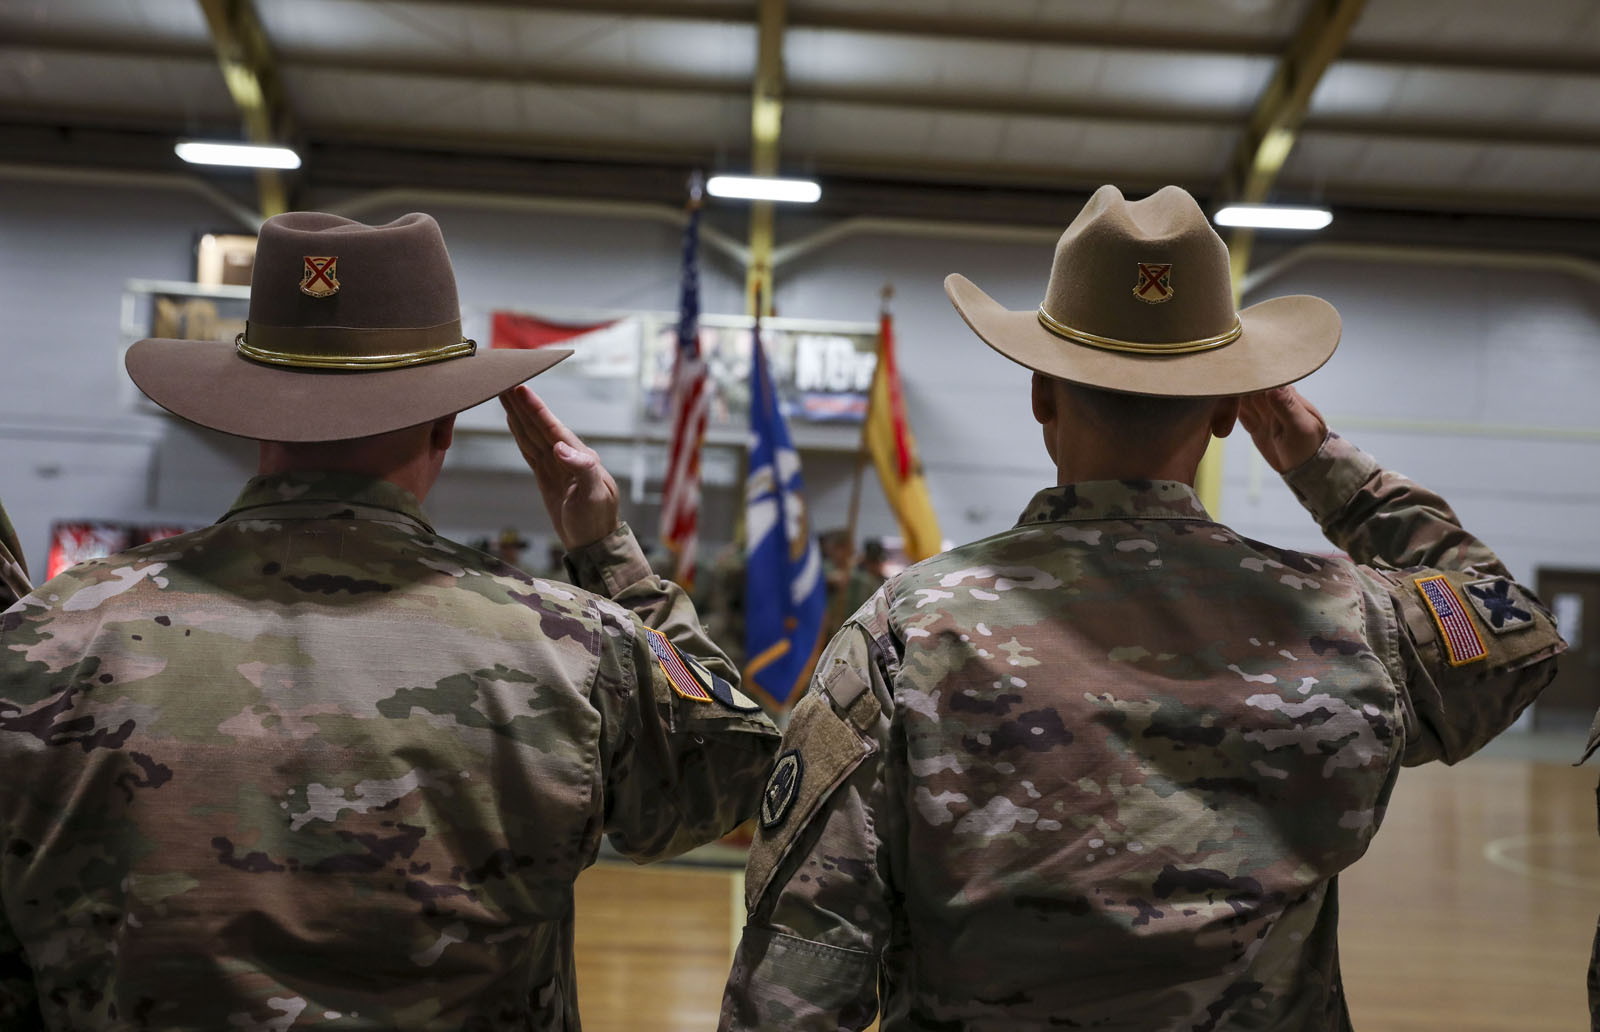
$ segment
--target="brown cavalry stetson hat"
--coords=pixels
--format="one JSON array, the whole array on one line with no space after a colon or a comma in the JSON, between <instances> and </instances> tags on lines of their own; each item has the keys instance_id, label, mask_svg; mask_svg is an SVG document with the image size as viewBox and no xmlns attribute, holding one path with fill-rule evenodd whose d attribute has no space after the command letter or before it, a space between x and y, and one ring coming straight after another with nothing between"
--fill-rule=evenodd
<instances>
[{"instance_id":1,"label":"brown cavalry stetson hat","mask_svg":"<svg viewBox=\"0 0 1600 1032\"><path fill-rule=\"evenodd\" d=\"M1228 251L1195 200L1183 189L1171 185L1144 199L1129 203L1115 186L1099 187L1058 241L1044 301L1033 311L1009 311L961 274L946 277L945 292L973 331L996 351L1037 372L1084 385L1131 394L1178 397L1234 396L1281 386L1309 375L1328 361L1340 340L1341 320L1331 303L1306 294L1274 298L1236 312L1231 288Z\"/></svg>"},{"instance_id":2,"label":"brown cavalry stetson hat","mask_svg":"<svg viewBox=\"0 0 1600 1032\"><path fill-rule=\"evenodd\" d=\"M270 218L261 228L254 264L247 325L233 343L164 339L141 339L128 350L125 366L136 385L157 404L183 418L221 432L261 440L289 442L334 441L377 434L430 421L480 403L544 371L571 354L570 349L482 350L462 336L455 278L441 232L432 216L413 212L383 226L370 226L327 213L294 212Z\"/></svg>"}]
</instances>

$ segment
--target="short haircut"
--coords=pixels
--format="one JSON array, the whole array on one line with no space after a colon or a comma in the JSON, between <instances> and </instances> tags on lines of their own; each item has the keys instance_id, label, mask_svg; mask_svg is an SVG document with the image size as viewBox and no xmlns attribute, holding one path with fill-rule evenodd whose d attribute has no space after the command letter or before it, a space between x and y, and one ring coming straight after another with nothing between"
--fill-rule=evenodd
<instances>
[{"instance_id":1,"label":"short haircut","mask_svg":"<svg viewBox=\"0 0 1600 1032\"><path fill-rule=\"evenodd\" d=\"M1071 405L1088 414L1092 422L1105 427L1110 427L1143 441L1163 439L1206 417L1218 399L1211 397L1161 397L1114 392L1062 380L1055 380Z\"/></svg>"}]
</instances>

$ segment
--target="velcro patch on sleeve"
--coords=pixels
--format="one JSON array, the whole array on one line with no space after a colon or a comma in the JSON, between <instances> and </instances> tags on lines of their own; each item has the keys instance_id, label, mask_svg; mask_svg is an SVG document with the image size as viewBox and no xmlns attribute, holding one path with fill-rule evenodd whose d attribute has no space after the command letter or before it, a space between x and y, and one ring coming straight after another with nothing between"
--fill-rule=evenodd
<instances>
[{"instance_id":1,"label":"velcro patch on sleeve","mask_svg":"<svg viewBox=\"0 0 1600 1032\"><path fill-rule=\"evenodd\" d=\"M1463 584L1467 599L1491 631L1500 634L1527 629L1534 625L1533 606L1510 580L1504 577L1492 577Z\"/></svg>"},{"instance_id":2,"label":"velcro patch on sleeve","mask_svg":"<svg viewBox=\"0 0 1600 1032\"><path fill-rule=\"evenodd\" d=\"M1489 653L1461 597L1443 573L1415 579L1414 583L1440 632L1449 664L1453 667L1484 660Z\"/></svg>"},{"instance_id":3,"label":"velcro patch on sleeve","mask_svg":"<svg viewBox=\"0 0 1600 1032\"><path fill-rule=\"evenodd\" d=\"M763 794L758 830L751 848L746 875L746 905L753 913L787 854L830 795L877 746L836 713L827 696L810 691L794 708L784 739L783 751Z\"/></svg>"},{"instance_id":4,"label":"velcro patch on sleeve","mask_svg":"<svg viewBox=\"0 0 1600 1032\"><path fill-rule=\"evenodd\" d=\"M651 627L643 626L651 651L675 692L681 697L700 702L713 702L713 694L696 678L665 634Z\"/></svg>"},{"instance_id":5,"label":"velcro patch on sleeve","mask_svg":"<svg viewBox=\"0 0 1600 1032\"><path fill-rule=\"evenodd\" d=\"M760 705L723 678L719 677L693 656L679 653L680 658L688 668L700 685L721 705L736 712L745 713L760 711Z\"/></svg>"}]
</instances>

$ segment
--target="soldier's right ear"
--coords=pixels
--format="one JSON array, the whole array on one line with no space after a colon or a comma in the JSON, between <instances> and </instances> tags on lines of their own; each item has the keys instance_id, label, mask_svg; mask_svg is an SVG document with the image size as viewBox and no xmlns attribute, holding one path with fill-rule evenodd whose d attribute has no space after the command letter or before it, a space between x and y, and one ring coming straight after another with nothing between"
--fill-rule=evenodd
<instances>
[{"instance_id":1,"label":"soldier's right ear","mask_svg":"<svg viewBox=\"0 0 1600 1032\"><path fill-rule=\"evenodd\" d=\"M1047 425L1055 419L1057 414L1057 402L1054 381L1041 373L1033 372L1031 383L1031 396L1032 410L1035 420L1042 425Z\"/></svg>"}]
</instances>

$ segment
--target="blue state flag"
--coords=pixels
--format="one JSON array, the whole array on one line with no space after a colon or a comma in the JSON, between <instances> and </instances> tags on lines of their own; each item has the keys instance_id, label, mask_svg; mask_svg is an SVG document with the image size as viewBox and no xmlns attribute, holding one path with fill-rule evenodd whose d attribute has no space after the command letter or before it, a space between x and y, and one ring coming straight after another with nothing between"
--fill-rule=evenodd
<instances>
[{"instance_id":1,"label":"blue state flag","mask_svg":"<svg viewBox=\"0 0 1600 1032\"><path fill-rule=\"evenodd\" d=\"M756 324L752 351L749 470L746 482L746 685L785 706L810 674L816 659L825 607L825 588L820 552L810 528L804 499L800 462L780 410Z\"/></svg>"}]
</instances>

